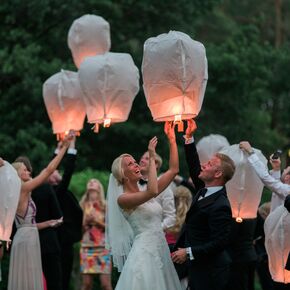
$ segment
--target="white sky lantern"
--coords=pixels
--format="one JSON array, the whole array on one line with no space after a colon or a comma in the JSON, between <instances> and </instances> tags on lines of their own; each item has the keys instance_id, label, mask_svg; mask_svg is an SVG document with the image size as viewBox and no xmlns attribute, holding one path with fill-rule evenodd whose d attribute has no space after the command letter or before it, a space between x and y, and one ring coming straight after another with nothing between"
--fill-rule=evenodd
<instances>
[{"instance_id":1,"label":"white sky lantern","mask_svg":"<svg viewBox=\"0 0 290 290\"><path fill-rule=\"evenodd\" d=\"M110 26L108 22L100 16L92 15L87 14L75 20L69 30L68 37L68 45L72 53L75 65L79 68L81 64L84 60L87 57L105 53L109 51L111 46L110 33Z\"/></svg>"},{"instance_id":2,"label":"white sky lantern","mask_svg":"<svg viewBox=\"0 0 290 290\"><path fill-rule=\"evenodd\" d=\"M269 268L272 278L274 281L287 284L290 283L290 271L284 269L290 250L290 214L285 207L281 205L271 212L265 221L264 227L265 233L265 245L268 256L269 264Z\"/></svg>"},{"instance_id":3,"label":"white sky lantern","mask_svg":"<svg viewBox=\"0 0 290 290\"><path fill-rule=\"evenodd\" d=\"M86 109L88 122L95 124L95 132L98 132L99 123L100 124L104 123L104 127L109 127L111 123L123 122L127 120L132 106L133 101L139 90L139 72L133 61L132 57L128 54L124 53L107 53L105 54L87 58L82 64L79 70L79 74L80 84L85 96Z\"/></svg>"},{"instance_id":4,"label":"white sky lantern","mask_svg":"<svg viewBox=\"0 0 290 290\"><path fill-rule=\"evenodd\" d=\"M171 121L182 122L182 120L193 118L197 116L201 108L208 78L206 53L203 44L192 39L187 35L181 32L171 31L167 34L162 34L158 36L147 39L144 45L144 52L142 65L143 85L147 103L151 111L154 121Z\"/></svg>"},{"instance_id":5,"label":"white sky lantern","mask_svg":"<svg viewBox=\"0 0 290 290\"><path fill-rule=\"evenodd\" d=\"M20 194L21 182L16 171L9 163L5 161L3 166L0 167L0 240L5 241L9 241L12 229L12 227L15 216Z\"/></svg>"},{"instance_id":6,"label":"white sky lantern","mask_svg":"<svg viewBox=\"0 0 290 290\"><path fill-rule=\"evenodd\" d=\"M70 130L74 130L78 132L82 130L86 113L83 99L83 95L78 78L78 73L70 71L62 70L56 74L55 74L45 81L43 85L43 96L48 115L52 123L53 133L57 135L58 139L62 139Z\"/></svg>"},{"instance_id":7,"label":"white sky lantern","mask_svg":"<svg viewBox=\"0 0 290 290\"><path fill-rule=\"evenodd\" d=\"M239 145L232 145L220 151L220 153L227 155L234 161L236 168L235 173L232 179L226 184L227 194L230 201L233 216L237 222L242 222L243 219L247 219L256 218L257 214L258 207L260 202L263 189L263 184L249 163L246 155L239 147ZM253 149L256 153L259 158L266 166L267 160L261 152L261 150Z\"/></svg>"},{"instance_id":8,"label":"white sky lantern","mask_svg":"<svg viewBox=\"0 0 290 290\"><path fill-rule=\"evenodd\" d=\"M211 134L209 135L204 137L200 139L196 146L199 157L201 163L204 163L211 159L214 154L231 145L229 144L228 140L224 136L217 134Z\"/></svg>"}]
</instances>

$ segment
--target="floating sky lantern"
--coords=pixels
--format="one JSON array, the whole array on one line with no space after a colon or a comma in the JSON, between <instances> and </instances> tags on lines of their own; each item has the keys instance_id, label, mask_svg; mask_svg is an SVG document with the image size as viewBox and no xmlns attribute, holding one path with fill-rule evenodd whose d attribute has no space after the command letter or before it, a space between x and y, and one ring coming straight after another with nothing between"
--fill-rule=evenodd
<instances>
[{"instance_id":1,"label":"floating sky lantern","mask_svg":"<svg viewBox=\"0 0 290 290\"><path fill-rule=\"evenodd\" d=\"M94 130L98 133L99 125L103 123L104 127L109 127L111 123L123 122L127 120L135 97L139 90L139 72L133 61L132 57L128 54L122 53L107 53L105 54L87 58L82 64L79 70L79 76L81 87L84 92L88 122L95 124Z\"/></svg>"},{"instance_id":2,"label":"floating sky lantern","mask_svg":"<svg viewBox=\"0 0 290 290\"><path fill-rule=\"evenodd\" d=\"M149 38L144 45L144 53L142 65L143 85L147 103L151 111L154 121L174 121L179 123L183 120L193 118L197 116L201 108L208 78L206 53L203 44L192 39L187 35L181 32L171 31L167 34L162 34L156 37Z\"/></svg>"},{"instance_id":3,"label":"floating sky lantern","mask_svg":"<svg viewBox=\"0 0 290 290\"><path fill-rule=\"evenodd\" d=\"M241 222L245 219L249 219L256 218L257 214L258 207L260 202L263 189L263 184L249 163L246 155L239 147L239 145L232 145L220 151L220 153L226 154L234 161L236 168L235 173L232 179L226 184L227 194L230 201L233 216L237 222ZM267 160L263 155L260 150L254 149L255 152L261 161L266 165L267 164Z\"/></svg>"},{"instance_id":4,"label":"floating sky lantern","mask_svg":"<svg viewBox=\"0 0 290 290\"><path fill-rule=\"evenodd\" d=\"M204 163L211 159L214 154L229 146L231 146L230 145L228 141L224 136L217 134L211 134L209 135L204 137L200 139L196 146L199 157L201 163Z\"/></svg>"},{"instance_id":5,"label":"floating sky lantern","mask_svg":"<svg viewBox=\"0 0 290 290\"><path fill-rule=\"evenodd\" d=\"M55 74L45 81L43 85L43 96L48 115L52 123L53 133L57 135L58 139L62 139L70 130L74 130L78 132L82 130L86 112L85 111L85 105L83 101L83 96L78 77L78 73L70 71L62 70L60 73Z\"/></svg>"},{"instance_id":6,"label":"floating sky lantern","mask_svg":"<svg viewBox=\"0 0 290 290\"><path fill-rule=\"evenodd\" d=\"M290 250L290 214L282 204L269 214L265 221L264 227L265 233L265 245L268 256L269 264L269 268L272 278L274 281L287 284L290 283L290 271L284 269Z\"/></svg>"},{"instance_id":7,"label":"floating sky lantern","mask_svg":"<svg viewBox=\"0 0 290 290\"><path fill-rule=\"evenodd\" d=\"M16 171L9 163L5 161L3 166L0 167L0 241L9 241L11 235L12 227L16 212L18 204L20 194L21 182Z\"/></svg>"},{"instance_id":8,"label":"floating sky lantern","mask_svg":"<svg viewBox=\"0 0 290 290\"><path fill-rule=\"evenodd\" d=\"M75 65L79 68L84 59L89 56L93 56L107 52L110 50L111 43L110 38L110 28L109 23L100 16L92 15L85 15L75 20L69 30L68 37L68 45L72 53Z\"/></svg>"}]
</instances>

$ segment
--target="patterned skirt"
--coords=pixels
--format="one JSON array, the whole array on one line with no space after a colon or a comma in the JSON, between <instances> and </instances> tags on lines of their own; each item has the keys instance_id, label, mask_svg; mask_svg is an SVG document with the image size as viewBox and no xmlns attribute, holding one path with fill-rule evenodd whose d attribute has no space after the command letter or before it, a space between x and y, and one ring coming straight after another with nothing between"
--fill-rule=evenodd
<instances>
[{"instance_id":1,"label":"patterned skirt","mask_svg":"<svg viewBox=\"0 0 290 290\"><path fill-rule=\"evenodd\" d=\"M102 247L81 247L80 252L80 272L83 274L111 274L112 266L111 261L111 257L108 250Z\"/></svg>"}]
</instances>

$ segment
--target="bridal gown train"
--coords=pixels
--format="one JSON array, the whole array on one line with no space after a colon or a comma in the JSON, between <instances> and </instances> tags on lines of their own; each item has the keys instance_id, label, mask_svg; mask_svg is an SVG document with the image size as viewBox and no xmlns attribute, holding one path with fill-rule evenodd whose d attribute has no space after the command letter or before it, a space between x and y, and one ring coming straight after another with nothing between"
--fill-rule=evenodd
<instances>
[{"instance_id":1,"label":"bridal gown train","mask_svg":"<svg viewBox=\"0 0 290 290\"><path fill-rule=\"evenodd\" d=\"M177 274L170 256L169 249L161 226L162 214L162 209L158 202L153 199L139 206L131 213L123 212L126 218L132 227L134 234L134 241L131 249L120 276L115 290L151 290L155 289L162 290L181 290L182 288Z\"/></svg>"}]
</instances>

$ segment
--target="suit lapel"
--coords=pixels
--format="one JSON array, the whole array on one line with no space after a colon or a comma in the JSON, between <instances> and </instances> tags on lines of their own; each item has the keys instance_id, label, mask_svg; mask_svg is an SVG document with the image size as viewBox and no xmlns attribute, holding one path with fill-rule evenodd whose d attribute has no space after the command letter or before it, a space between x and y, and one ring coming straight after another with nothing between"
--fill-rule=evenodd
<instances>
[{"instance_id":1,"label":"suit lapel","mask_svg":"<svg viewBox=\"0 0 290 290\"><path fill-rule=\"evenodd\" d=\"M224 194L224 188L222 188L222 189L214 193L209 196L202 199L197 202L197 203L200 208L205 207L215 202L216 199L222 194Z\"/></svg>"},{"instance_id":2,"label":"suit lapel","mask_svg":"<svg viewBox=\"0 0 290 290\"><path fill-rule=\"evenodd\" d=\"M215 201L220 195L225 194L225 187L222 188L222 189L214 193L209 196L202 199L198 201L194 204L193 203L187 213L185 221L187 220L188 216L190 216L191 212L194 208L194 207L198 206L200 208L206 207L207 206L215 202Z\"/></svg>"}]
</instances>

